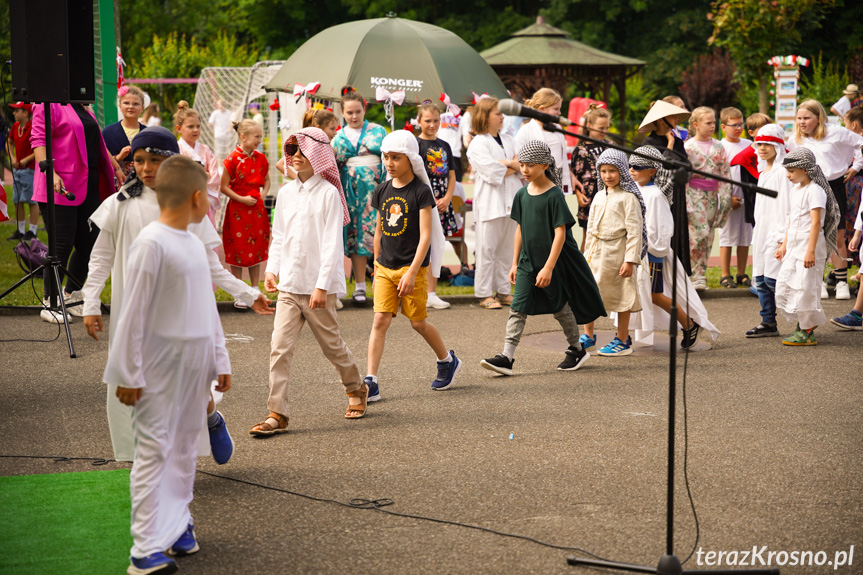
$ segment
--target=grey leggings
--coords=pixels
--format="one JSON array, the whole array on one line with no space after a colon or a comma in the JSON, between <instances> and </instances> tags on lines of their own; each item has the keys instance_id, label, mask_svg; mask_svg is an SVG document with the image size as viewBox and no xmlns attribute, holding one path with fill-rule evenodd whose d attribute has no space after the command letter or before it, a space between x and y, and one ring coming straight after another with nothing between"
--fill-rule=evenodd
<instances>
[{"instance_id":1,"label":"grey leggings","mask_svg":"<svg viewBox=\"0 0 863 575\"><path fill-rule=\"evenodd\" d=\"M553 315L554 319L560 324L570 346L576 349L581 349L581 345L579 341L579 331L577 321L568 303L561 310ZM506 328L506 333L505 342L515 347L519 344L526 323L527 315L511 309Z\"/></svg>"}]
</instances>

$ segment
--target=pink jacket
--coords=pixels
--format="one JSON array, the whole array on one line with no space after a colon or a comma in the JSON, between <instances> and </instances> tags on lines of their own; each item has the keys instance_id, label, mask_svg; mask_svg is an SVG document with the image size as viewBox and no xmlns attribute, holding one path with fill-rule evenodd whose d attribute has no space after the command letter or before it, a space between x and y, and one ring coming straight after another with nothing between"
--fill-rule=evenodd
<instances>
[{"instance_id":1,"label":"pink jacket","mask_svg":"<svg viewBox=\"0 0 863 575\"><path fill-rule=\"evenodd\" d=\"M71 201L62 196L55 194L54 199L57 205L75 206L83 204L86 195L88 166L84 129L79 117L71 106L54 103L51 106L52 136L52 153L54 169L62 178L66 189L75 194L75 200ZM99 141L100 155L98 168L99 176L99 191L102 201L115 192L113 169L108 152L100 133ZM32 148L46 145L45 132L44 104L34 104L32 108L33 113L31 143ZM34 180L33 201L46 202L46 175L37 168Z\"/></svg>"}]
</instances>

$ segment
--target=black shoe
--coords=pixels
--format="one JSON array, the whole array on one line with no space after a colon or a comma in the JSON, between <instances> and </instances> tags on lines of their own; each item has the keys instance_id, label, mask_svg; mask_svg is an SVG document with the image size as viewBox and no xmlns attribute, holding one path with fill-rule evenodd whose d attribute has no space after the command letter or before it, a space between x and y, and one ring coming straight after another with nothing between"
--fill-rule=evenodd
<instances>
[{"instance_id":1,"label":"black shoe","mask_svg":"<svg viewBox=\"0 0 863 575\"><path fill-rule=\"evenodd\" d=\"M693 346L696 342L698 335L700 331L700 326L693 321L693 327L687 329L683 329L682 332L683 335L681 343L681 348L687 349Z\"/></svg>"},{"instance_id":2,"label":"black shoe","mask_svg":"<svg viewBox=\"0 0 863 575\"><path fill-rule=\"evenodd\" d=\"M591 355L583 349L578 349L572 346L568 347L564 360L557 366L557 370L566 371L575 371L584 365Z\"/></svg>"},{"instance_id":3,"label":"black shoe","mask_svg":"<svg viewBox=\"0 0 863 575\"><path fill-rule=\"evenodd\" d=\"M511 360L502 354L498 354L492 358L481 360L481 366L489 370L496 372L500 374L510 376L514 374L512 368L514 363L514 359Z\"/></svg>"},{"instance_id":4,"label":"black shoe","mask_svg":"<svg viewBox=\"0 0 863 575\"><path fill-rule=\"evenodd\" d=\"M15 229L14 233L6 239L8 240L6 241L18 240L23 238L25 234L21 234L19 230Z\"/></svg>"},{"instance_id":5,"label":"black shoe","mask_svg":"<svg viewBox=\"0 0 863 575\"><path fill-rule=\"evenodd\" d=\"M744 335L748 338L755 338L776 336L780 336L777 326L762 323L747 331Z\"/></svg>"},{"instance_id":6,"label":"black shoe","mask_svg":"<svg viewBox=\"0 0 863 575\"><path fill-rule=\"evenodd\" d=\"M29 230L22 236L25 241L29 241L37 238L37 234Z\"/></svg>"}]
</instances>

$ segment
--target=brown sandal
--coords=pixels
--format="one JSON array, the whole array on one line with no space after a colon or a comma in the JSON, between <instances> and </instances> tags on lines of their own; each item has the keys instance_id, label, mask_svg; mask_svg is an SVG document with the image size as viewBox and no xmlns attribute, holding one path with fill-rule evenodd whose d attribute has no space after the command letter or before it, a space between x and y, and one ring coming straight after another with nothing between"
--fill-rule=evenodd
<instances>
[{"instance_id":1,"label":"brown sandal","mask_svg":"<svg viewBox=\"0 0 863 575\"><path fill-rule=\"evenodd\" d=\"M346 410L345 417L347 419L355 419L362 418L365 414L367 406L369 389L367 385L364 382L359 390L354 392L346 392L346 395L351 398L359 398L362 400L360 404L349 404Z\"/></svg>"},{"instance_id":2,"label":"brown sandal","mask_svg":"<svg viewBox=\"0 0 863 575\"><path fill-rule=\"evenodd\" d=\"M265 420L253 426L250 431L250 434L256 436L268 436L277 434L288 433L288 419L280 414L271 411ZM274 427L266 421L269 419L274 419L278 421L278 426Z\"/></svg>"}]
</instances>

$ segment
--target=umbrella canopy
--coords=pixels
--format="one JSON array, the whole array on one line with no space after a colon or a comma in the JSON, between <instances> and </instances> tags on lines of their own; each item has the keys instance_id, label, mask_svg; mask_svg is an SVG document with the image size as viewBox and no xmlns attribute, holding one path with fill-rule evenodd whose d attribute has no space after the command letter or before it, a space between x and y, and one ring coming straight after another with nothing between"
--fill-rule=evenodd
<instances>
[{"instance_id":1,"label":"umbrella canopy","mask_svg":"<svg viewBox=\"0 0 863 575\"><path fill-rule=\"evenodd\" d=\"M425 100L439 101L441 93L446 93L452 102L463 106L473 104L474 92L502 98L508 97L507 90L495 72L474 49L452 32L426 23L390 16L386 18L356 21L328 28L308 40L293 54L265 87L267 91L293 91L295 84L307 85L321 82L313 97L339 102L341 87L349 83L370 103L374 101L377 88L381 87L391 92L401 90L405 92L405 105L415 105Z\"/></svg>"}]
</instances>

